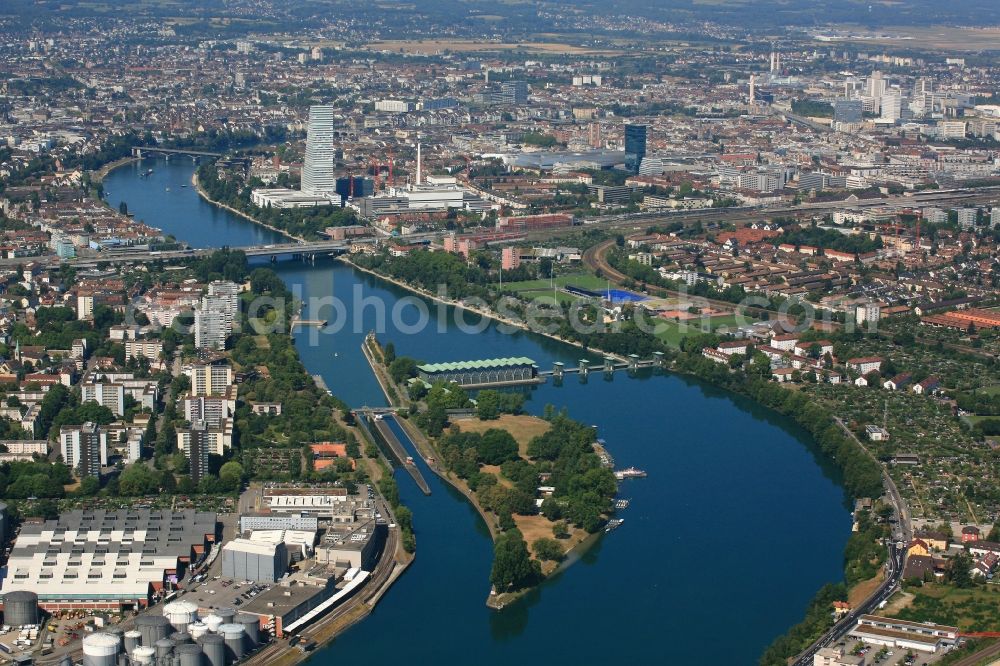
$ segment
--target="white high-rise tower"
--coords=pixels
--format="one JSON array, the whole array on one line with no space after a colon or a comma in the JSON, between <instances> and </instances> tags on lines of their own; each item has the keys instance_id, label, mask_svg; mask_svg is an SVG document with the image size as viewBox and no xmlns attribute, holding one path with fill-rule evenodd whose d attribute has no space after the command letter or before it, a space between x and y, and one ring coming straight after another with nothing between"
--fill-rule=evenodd
<instances>
[{"instance_id":1,"label":"white high-rise tower","mask_svg":"<svg viewBox=\"0 0 1000 666\"><path fill-rule=\"evenodd\" d=\"M306 152L301 181L301 189L303 193L313 195L327 195L335 193L334 164L333 126L334 107L330 106L311 106L309 113L306 146Z\"/></svg>"},{"instance_id":2,"label":"white high-rise tower","mask_svg":"<svg viewBox=\"0 0 1000 666\"><path fill-rule=\"evenodd\" d=\"M417 148L416 171L416 184L421 185L422 171L421 145L418 141Z\"/></svg>"}]
</instances>

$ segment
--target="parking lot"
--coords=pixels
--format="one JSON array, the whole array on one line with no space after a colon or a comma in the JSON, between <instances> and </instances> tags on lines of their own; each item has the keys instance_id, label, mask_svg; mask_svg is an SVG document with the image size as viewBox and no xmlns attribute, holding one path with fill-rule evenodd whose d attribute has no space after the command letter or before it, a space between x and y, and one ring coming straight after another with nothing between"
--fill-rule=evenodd
<instances>
[{"instance_id":1,"label":"parking lot","mask_svg":"<svg viewBox=\"0 0 1000 666\"><path fill-rule=\"evenodd\" d=\"M269 584L240 581L222 577L219 573L196 582L190 584L187 590L180 598L197 604L200 608L210 610L218 608L233 608L237 610L247 602L262 592L270 588Z\"/></svg>"},{"instance_id":2,"label":"parking lot","mask_svg":"<svg viewBox=\"0 0 1000 666\"><path fill-rule=\"evenodd\" d=\"M883 666L926 666L940 661L951 650L943 650L936 654L932 654L916 651L909 651L902 649L884 648L880 646L854 642L848 642L847 647L852 650L856 649L860 646L866 658L865 664Z\"/></svg>"}]
</instances>

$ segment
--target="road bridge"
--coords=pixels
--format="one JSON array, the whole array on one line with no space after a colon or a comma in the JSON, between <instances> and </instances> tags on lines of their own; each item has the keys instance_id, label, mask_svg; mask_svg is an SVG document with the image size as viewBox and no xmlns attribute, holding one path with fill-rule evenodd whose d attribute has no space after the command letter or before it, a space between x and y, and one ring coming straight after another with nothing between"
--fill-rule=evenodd
<instances>
[{"instance_id":1,"label":"road bridge","mask_svg":"<svg viewBox=\"0 0 1000 666\"><path fill-rule=\"evenodd\" d=\"M192 149L178 149L164 148L152 146L134 146L132 149L132 156L136 158L140 158L159 155L160 156L168 157L172 155L178 155L194 157L215 158L222 157L222 153Z\"/></svg>"},{"instance_id":2,"label":"road bridge","mask_svg":"<svg viewBox=\"0 0 1000 666\"><path fill-rule=\"evenodd\" d=\"M110 264L147 263L151 261L174 261L183 259L204 257L212 254L218 248L163 250L151 250L144 248L120 248L103 250L96 254L63 260L64 263L76 266L92 266L102 263ZM364 242L373 242L373 239L360 239L349 242L328 240L275 244L259 246L239 246L226 248L244 252L248 258L269 258L272 262L284 258L299 258L313 260L321 256L340 254L347 251L351 243ZM0 266L14 266L36 261L54 260L55 257L37 258L24 257L15 259L0 259Z\"/></svg>"}]
</instances>

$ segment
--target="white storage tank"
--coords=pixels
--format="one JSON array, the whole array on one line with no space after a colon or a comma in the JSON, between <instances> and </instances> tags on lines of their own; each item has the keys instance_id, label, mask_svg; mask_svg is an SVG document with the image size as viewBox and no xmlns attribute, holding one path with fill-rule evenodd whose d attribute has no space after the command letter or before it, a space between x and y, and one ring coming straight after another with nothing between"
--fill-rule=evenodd
<instances>
[{"instance_id":1,"label":"white storage tank","mask_svg":"<svg viewBox=\"0 0 1000 666\"><path fill-rule=\"evenodd\" d=\"M197 640L209 632L209 627L203 622L197 621L192 623L188 626L187 630L193 640Z\"/></svg>"},{"instance_id":2,"label":"white storage tank","mask_svg":"<svg viewBox=\"0 0 1000 666\"><path fill-rule=\"evenodd\" d=\"M126 654L131 656L136 647L141 646L142 633L137 630L129 630L124 635L124 647Z\"/></svg>"},{"instance_id":3,"label":"white storage tank","mask_svg":"<svg viewBox=\"0 0 1000 666\"><path fill-rule=\"evenodd\" d=\"M131 656L132 662L139 666L148 666L154 663L156 651L154 647L148 646L140 646L135 648Z\"/></svg>"},{"instance_id":4,"label":"white storage tank","mask_svg":"<svg viewBox=\"0 0 1000 666\"><path fill-rule=\"evenodd\" d=\"M121 643L118 636L103 632L97 632L84 637L82 644L84 659L84 666L116 666L118 655L121 650Z\"/></svg>"},{"instance_id":5,"label":"white storage tank","mask_svg":"<svg viewBox=\"0 0 1000 666\"><path fill-rule=\"evenodd\" d=\"M246 637L243 625L234 623L223 624L219 628L219 633L224 639L225 643L227 662L240 660L245 653L245 641Z\"/></svg>"},{"instance_id":6,"label":"white storage tank","mask_svg":"<svg viewBox=\"0 0 1000 666\"><path fill-rule=\"evenodd\" d=\"M203 622L209 631L214 633L218 631L219 626L223 625L223 619L215 614L211 614L203 618Z\"/></svg>"},{"instance_id":7,"label":"white storage tank","mask_svg":"<svg viewBox=\"0 0 1000 666\"><path fill-rule=\"evenodd\" d=\"M163 614L177 631L181 632L186 631L187 626L191 623L197 620L198 605L187 601L182 600L166 604L163 609Z\"/></svg>"}]
</instances>

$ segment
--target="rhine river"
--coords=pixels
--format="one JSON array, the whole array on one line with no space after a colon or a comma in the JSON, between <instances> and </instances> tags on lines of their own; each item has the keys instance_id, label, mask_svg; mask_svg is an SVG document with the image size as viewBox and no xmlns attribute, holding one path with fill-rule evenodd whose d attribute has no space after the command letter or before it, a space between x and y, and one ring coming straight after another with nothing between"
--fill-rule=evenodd
<instances>
[{"instance_id":1,"label":"rhine river","mask_svg":"<svg viewBox=\"0 0 1000 666\"><path fill-rule=\"evenodd\" d=\"M647 371L635 379L618 372L610 382L594 372L585 384L576 376L528 390L527 410L539 415L548 403L597 428L620 467L632 465L648 470L649 478L622 482L620 496L632 499L621 528L603 537L572 566L499 614L485 607L493 546L476 510L424 467L433 494L424 497L405 473L398 477L403 500L413 511L418 548L416 560L369 617L312 657L310 663L391 665L401 663L511 664L519 660L550 664L752 664L769 642L802 618L807 603L824 583L842 580L842 551L850 532L850 518L835 470L816 457L808 435L790 422L739 397L678 376ZM332 392L353 406L387 404L359 348L367 331L375 329L381 342L394 341L397 353L428 361L451 361L527 355L545 369L557 360L575 365L582 351L533 334L501 332L493 323L477 334L461 331L450 308L439 331L437 306L428 305L434 323L422 333L407 330L418 317L415 306L400 307L401 321L394 324L390 310L409 293L333 261L319 261L315 266L294 262L276 264L280 276L303 299L337 296L345 305L342 315L326 307L305 314L347 323L332 334L297 331L296 344L309 373L322 375ZM239 246L282 241L280 236L202 201L188 184L194 166L186 161L142 163L156 170L149 179L140 179L134 164L114 171L104 181L110 204L124 200L136 217L198 247ZM388 313L380 323L379 301Z\"/></svg>"}]
</instances>

